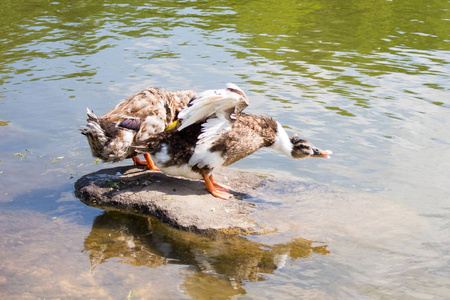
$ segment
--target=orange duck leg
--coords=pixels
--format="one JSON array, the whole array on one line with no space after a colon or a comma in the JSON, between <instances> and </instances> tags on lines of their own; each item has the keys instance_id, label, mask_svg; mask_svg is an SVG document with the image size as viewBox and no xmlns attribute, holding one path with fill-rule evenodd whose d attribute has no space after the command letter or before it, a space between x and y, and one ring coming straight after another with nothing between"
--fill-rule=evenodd
<instances>
[{"instance_id":1,"label":"orange duck leg","mask_svg":"<svg viewBox=\"0 0 450 300\"><path fill-rule=\"evenodd\" d=\"M155 171L160 171L160 170L153 162L149 154L145 152L144 157L146 160L145 162L141 161L137 156L132 157L135 166L136 165L143 165L150 170Z\"/></svg>"},{"instance_id":2,"label":"orange duck leg","mask_svg":"<svg viewBox=\"0 0 450 300\"><path fill-rule=\"evenodd\" d=\"M225 188L218 184L214 182L213 177L212 175L209 176L205 174L203 176L206 186L206 188L213 196L226 200L233 196L232 194L227 191L229 190Z\"/></svg>"}]
</instances>

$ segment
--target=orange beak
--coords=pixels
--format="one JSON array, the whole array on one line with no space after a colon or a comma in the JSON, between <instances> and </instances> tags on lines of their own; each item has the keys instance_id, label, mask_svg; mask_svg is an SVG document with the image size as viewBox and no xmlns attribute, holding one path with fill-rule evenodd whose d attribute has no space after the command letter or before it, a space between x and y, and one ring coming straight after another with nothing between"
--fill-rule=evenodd
<instances>
[{"instance_id":1,"label":"orange beak","mask_svg":"<svg viewBox=\"0 0 450 300\"><path fill-rule=\"evenodd\" d=\"M313 152L313 154L309 156L314 157L319 157L329 159L332 152L331 150L321 150L317 148L312 148Z\"/></svg>"}]
</instances>

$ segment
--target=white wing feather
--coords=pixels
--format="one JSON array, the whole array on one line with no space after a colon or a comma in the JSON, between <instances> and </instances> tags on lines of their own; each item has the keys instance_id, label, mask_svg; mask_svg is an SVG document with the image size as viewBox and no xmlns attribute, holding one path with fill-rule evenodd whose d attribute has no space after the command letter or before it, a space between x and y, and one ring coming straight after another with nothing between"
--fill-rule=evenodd
<instances>
[{"instance_id":1,"label":"white wing feather","mask_svg":"<svg viewBox=\"0 0 450 300\"><path fill-rule=\"evenodd\" d=\"M235 84L229 83L227 85L227 89L212 90L208 90L198 94L197 98L193 100L189 107L187 106L179 113L178 118L183 120L181 125L178 129L179 131L197 122L204 120L213 114L220 115L231 108L242 107L242 108L248 105L248 100L243 91L237 86ZM234 90L239 92L232 91Z\"/></svg>"},{"instance_id":2,"label":"white wing feather","mask_svg":"<svg viewBox=\"0 0 450 300\"><path fill-rule=\"evenodd\" d=\"M229 130L231 129L231 125L229 121L222 116L220 116L220 117L208 119L205 123L202 124L202 132L199 136L199 138L197 144L212 144L212 142L216 140L225 130Z\"/></svg>"},{"instance_id":3,"label":"white wing feather","mask_svg":"<svg viewBox=\"0 0 450 300\"><path fill-rule=\"evenodd\" d=\"M207 165L214 168L219 167L223 164L223 159L219 152L211 152L210 149L213 145L214 141L227 131L231 130L231 125L229 121L221 114L220 117L208 119L205 123L202 124L202 133L199 137L194 153L189 161L189 165L193 166L196 165L201 168Z\"/></svg>"}]
</instances>

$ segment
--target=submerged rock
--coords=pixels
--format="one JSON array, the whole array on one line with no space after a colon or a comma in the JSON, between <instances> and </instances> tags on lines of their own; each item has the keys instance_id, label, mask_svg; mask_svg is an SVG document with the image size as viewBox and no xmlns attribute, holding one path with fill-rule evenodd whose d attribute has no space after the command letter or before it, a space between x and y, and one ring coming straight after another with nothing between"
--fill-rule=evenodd
<instances>
[{"instance_id":1,"label":"submerged rock","mask_svg":"<svg viewBox=\"0 0 450 300\"><path fill-rule=\"evenodd\" d=\"M218 231L243 234L262 233L271 230L249 219L249 213L254 209L249 192L265 185L266 177L230 169L223 169L215 174L215 180L223 185L228 187L235 197L228 200L222 200L211 195L206 189L203 181L168 176L160 172L147 171L134 166L104 169L81 177L75 184L75 195L85 204L107 210L116 210L154 217L177 228L198 232Z\"/></svg>"}]
</instances>

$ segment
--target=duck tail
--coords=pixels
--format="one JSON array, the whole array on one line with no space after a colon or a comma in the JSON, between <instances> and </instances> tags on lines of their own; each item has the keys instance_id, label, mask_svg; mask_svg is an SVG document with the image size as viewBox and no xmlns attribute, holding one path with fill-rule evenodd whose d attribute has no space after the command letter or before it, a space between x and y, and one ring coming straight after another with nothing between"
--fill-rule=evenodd
<instances>
[{"instance_id":1,"label":"duck tail","mask_svg":"<svg viewBox=\"0 0 450 300\"><path fill-rule=\"evenodd\" d=\"M87 112L88 122L90 121L94 121L98 123L98 118L93 111L88 108L86 108Z\"/></svg>"},{"instance_id":2,"label":"duck tail","mask_svg":"<svg viewBox=\"0 0 450 300\"><path fill-rule=\"evenodd\" d=\"M83 128L79 129L82 134L86 136L93 152L93 153L103 148L107 142L108 144L108 139L105 133L105 131L102 127L98 118L93 111L87 108L87 124Z\"/></svg>"},{"instance_id":3,"label":"duck tail","mask_svg":"<svg viewBox=\"0 0 450 300\"><path fill-rule=\"evenodd\" d=\"M87 111L87 124L84 128L79 129L83 135L93 134L95 136L105 136L105 132L103 128L102 128L98 118L93 111L86 107Z\"/></svg>"}]
</instances>

